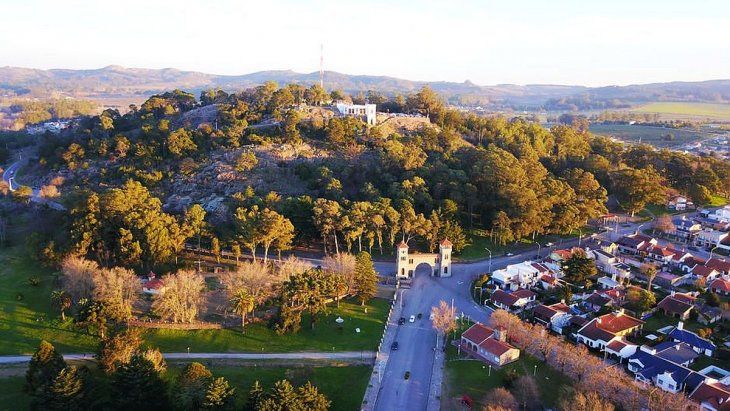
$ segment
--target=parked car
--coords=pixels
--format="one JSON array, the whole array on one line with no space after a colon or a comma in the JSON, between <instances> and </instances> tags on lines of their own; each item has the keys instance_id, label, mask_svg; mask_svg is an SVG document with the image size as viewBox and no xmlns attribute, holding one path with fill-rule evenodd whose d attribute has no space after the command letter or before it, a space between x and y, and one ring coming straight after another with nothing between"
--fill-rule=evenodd
<instances>
[{"instance_id":1,"label":"parked car","mask_svg":"<svg viewBox=\"0 0 730 411\"><path fill-rule=\"evenodd\" d=\"M414 323L415 321L415 316L413 315L411 315L409 319L410 324L411 323Z\"/></svg>"},{"instance_id":2,"label":"parked car","mask_svg":"<svg viewBox=\"0 0 730 411\"><path fill-rule=\"evenodd\" d=\"M391 350L396 351L394 350L398 350L398 343L399 342L395 341L391 344Z\"/></svg>"},{"instance_id":3,"label":"parked car","mask_svg":"<svg viewBox=\"0 0 730 411\"><path fill-rule=\"evenodd\" d=\"M508 257L514 256L514 253L510 252L508 252L504 255Z\"/></svg>"},{"instance_id":4,"label":"parked car","mask_svg":"<svg viewBox=\"0 0 730 411\"><path fill-rule=\"evenodd\" d=\"M548 242L544 245L547 247L551 247L554 246L554 243L552 242Z\"/></svg>"},{"instance_id":5,"label":"parked car","mask_svg":"<svg viewBox=\"0 0 730 411\"><path fill-rule=\"evenodd\" d=\"M406 371L404 375L404 379L407 380L409 379L411 374L410 371Z\"/></svg>"},{"instance_id":6,"label":"parked car","mask_svg":"<svg viewBox=\"0 0 730 411\"><path fill-rule=\"evenodd\" d=\"M405 319L404 317L400 317L400 319L398 321L398 325L401 325L405 323Z\"/></svg>"},{"instance_id":7,"label":"parked car","mask_svg":"<svg viewBox=\"0 0 730 411\"><path fill-rule=\"evenodd\" d=\"M418 313L417 315L417 319L419 319L419 321L422 317L422 313Z\"/></svg>"}]
</instances>

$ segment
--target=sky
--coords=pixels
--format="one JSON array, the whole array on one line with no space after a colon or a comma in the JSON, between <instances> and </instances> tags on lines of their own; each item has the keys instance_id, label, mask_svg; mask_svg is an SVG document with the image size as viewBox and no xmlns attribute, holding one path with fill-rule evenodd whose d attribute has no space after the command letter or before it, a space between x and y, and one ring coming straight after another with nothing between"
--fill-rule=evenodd
<instances>
[{"instance_id":1,"label":"sky","mask_svg":"<svg viewBox=\"0 0 730 411\"><path fill-rule=\"evenodd\" d=\"M502 84L563 84L595 86L730 78L730 1L726 0L609 0L516 0L432 1L428 0L316 1L277 0L256 1L202 0L91 1L69 0L0 0L0 66L89 69L112 65L151 68L174 68L217 74L244 74L261 70L288 69L300 72L319 71L320 45L324 48L324 69L350 74L385 75L413 80L471 82L483 85Z\"/></svg>"}]
</instances>

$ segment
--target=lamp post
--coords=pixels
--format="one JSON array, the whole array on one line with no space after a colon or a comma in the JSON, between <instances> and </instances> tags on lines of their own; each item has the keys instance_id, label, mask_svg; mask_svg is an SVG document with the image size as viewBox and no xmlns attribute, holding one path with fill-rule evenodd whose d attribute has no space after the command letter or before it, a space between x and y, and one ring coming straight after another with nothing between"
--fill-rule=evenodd
<instances>
[{"instance_id":1,"label":"lamp post","mask_svg":"<svg viewBox=\"0 0 730 411\"><path fill-rule=\"evenodd\" d=\"M712 259L712 255L715 249L719 247L717 246L713 247L710 251L708 261Z\"/></svg>"},{"instance_id":2,"label":"lamp post","mask_svg":"<svg viewBox=\"0 0 730 411\"><path fill-rule=\"evenodd\" d=\"M536 374L537 366L537 364L534 365L533 376L537 375Z\"/></svg>"},{"instance_id":3,"label":"lamp post","mask_svg":"<svg viewBox=\"0 0 730 411\"><path fill-rule=\"evenodd\" d=\"M488 251L489 255L489 259L488 268L489 273L491 274L492 270L491 269L492 251L485 247L485 250Z\"/></svg>"},{"instance_id":4,"label":"lamp post","mask_svg":"<svg viewBox=\"0 0 730 411\"><path fill-rule=\"evenodd\" d=\"M538 241L534 241L535 243L536 244L537 244L538 248L538 252L537 254L539 260L540 256L541 245Z\"/></svg>"},{"instance_id":5,"label":"lamp post","mask_svg":"<svg viewBox=\"0 0 730 411\"><path fill-rule=\"evenodd\" d=\"M488 367L488 377L492 376L491 375L491 364L489 364Z\"/></svg>"}]
</instances>

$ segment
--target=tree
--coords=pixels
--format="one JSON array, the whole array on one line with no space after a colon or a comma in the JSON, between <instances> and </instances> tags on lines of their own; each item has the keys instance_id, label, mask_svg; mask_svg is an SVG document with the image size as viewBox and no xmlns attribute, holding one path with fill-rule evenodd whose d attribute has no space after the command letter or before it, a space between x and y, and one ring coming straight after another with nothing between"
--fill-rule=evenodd
<instances>
[{"instance_id":1,"label":"tree","mask_svg":"<svg viewBox=\"0 0 730 411\"><path fill-rule=\"evenodd\" d=\"M65 311L69 309L72 305L72 301L70 295L66 291L62 290L54 290L51 294L51 300L53 307L57 309L60 313L62 321L65 322Z\"/></svg>"},{"instance_id":2,"label":"tree","mask_svg":"<svg viewBox=\"0 0 730 411\"><path fill-rule=\"evenodd\" d=\"M233 311L235 313L241 316L241 320L242 332L245 332L245 325L246 315L251 312L252 312L255 306L255 297L245 288L239 288L229 301L229 306Z\"/></svg>"},{"instance_id":3,"label":"tree","mask_svg":"<svg viewBox=\"0 0 730 411\"><path fill-rule=\"evenodd\" d=\"M22 185L12 192L13 199L22 203L27 204L29 203L33 195L33 191L31 187Z\"/></svg>"},{"instance_id":4,"label":"tree","mask_svg":"<svg viewBox=\"0 0 730 411\"><path fill-rule=\"evenodd\" d=\"M32 402L32 409L51 410L63 411L70 410L80 410L87 409L90 404L89 391L89 383L90 377L85 369L79 368L75 366L67 366L59 371L50 384L44 388Z\"/></svg>"},{"instance_id":5,"label":"tree","mask_svg":"<svg viewBox=\"0 0 730 411\"><path fill-rule=\"evenodd\" d=\"M133 355L137 353L142 342L141 334L137 329L129 328L102 340L99 346L96 356L97 362L100 368L108 374L112 374L120 366L129 363Z\"/></svg>"},{"instance_id":6,"label":"tree","mask_svg":"<svg viewBox=\"0 0 730 411\"><path fill-rule=\"evenodd\" d=\"M647 289L650 293L651 291L651 286L654 279L656 278L657 274L657 267L652 264L646 264L641 267L643 273L647 280Z\"/></svg>"},{"instance_id":7,"label":"tree","mask_svg":"<svg viewBox=\"0 0 730 411\"><path fill-rule=\"evenodd\" d=\"M64 259L61 266L61 271L62 275L61 279L64 291L76 301L78 301L83 298L91 298L94 287L94 277L96 272L100 269L97 263L93 261L87 260L81 257L71 255Z\"/></svg>"},{"instance_id":8,"label":"tree","mask_svg":"<svg viewBox=\"0 0 730 411\"><path fill-rule=\"evenodd\" d=\"M590 258L582 250L574 252L572 256L564 261L562 265L563 271L565 274L566 280L576 285L583 285L588 278L597 275L597 269L594 261Z\"/></svg>"},{"instance_id":9,"label":"tree","mask_svg":"<svg viewBox=\"0 0 730 411\"><path fill-rule=\"evenodd\" d=\"M515 398L507 389L502 387L497 387L488 392L485 398L485 403L489 406L493 406L500 407L505 410L518 410L518 404Z\"/></svg>"},{"instance_id":10,"label":"tree","mask_svg":"<svg viewBox=\"0 0 730 411\"><path fill-rule=\"evenodd\" d=\"M564 411L614 411L615 407L612 403L606 401L595 392L588 392L586 393L576 390L570 397L561 399L560 404L560 409Z\"/></svg>"},{"instance_id":11,"label":"tree","mask_svg":"<svg viewBox=\"0 0 730 411\"><path fill-rule=\"evenodd\" d=\"M192 134L185 128L179 128L169 134L166 140L167 150L176 157L179 158L197 150L197 147L192 138Z\"/></svg>"},{"instance_id":12,"label":"tree","mask_svg":"<svg viewBox=\"0 0 730 411\"><path fill-rule=\"evenodd\" d=\"M455 308L450 306L447 302L441 300L438 306L431 307L432 322L434 330L435 329L444 336L453 331L456 330L456 312Z\"/></svg>"},{"instance_id":13,"label":"tree","mask_svg":"<svg viewBox=\"0 0 730 411\"><path fill-rule=\"evenodd\" d=\"M186 365L176 379L174 388L172 394L174 401L181 409L190 410L197 410L202 408L203 404L206 400L206 396L209 385L213 380L213 375L203 364L196 362L191 362Z\"/></svg>"},{"instance_id":14,"label":"tree","mask_svg":"<svg viewBox=\"0 0 730 411\"><path fill-rule=\"evenodd\" d=\"M259 381L257 379L252 385L249 391L248 400L245 409L248 411L253 411L257 410L259 405L264 397L265 393Z\"/></svg>"},{"instance_id":15,"label":"tree","mask_svg":"<svg viewBox=\"0 0 730 411\"><path fill-rule=\"evenodd\" d=\"M234 255L236 259L236 264L238 267L239 263L239 258L241 257L242 253L242 252L241 248L239 244L234 242L231 246L231 250Z\"/></svg>"},{"instance_id":16,"label":"tree","mask_svg":"<svg viewBox=\"0 0 730 411\"><path fill-rule=\"evenodd\" d=\"M655 231L657 230L665 234L675 233L676 227L671 218L668 214L663 214L658 216L655 221L653 226Z\"/></svg>"},{"instance_id":17,"label":"tree","mask_svg":"<svg viewBox=\"0 0 730 411\"><path fill-rule=\"evenodd\" d=\"M309 382L302 386L296 388L287 380L281 380L274 383L272 389L267 392L262 392L260 385L257 381L250 391L255 395L252 400L250 396L248 407L246 408L258 411L291 410L326 411L330 408L331 402L325 395L319 392L317 388Z\"/></svg>"},{"instance_id":18,"label":"tree","mask_svg":"<svg viewBox=\"0 0 730 411\"><path fill-rule=\"evenodd\" d=\"M242 173L248 172L254 168L258 163L258 161L254 153L250 151L245 151L240 153L236 160L235 166L236 170Z\"/></svg>"},{"instance_id":19,"label":"tree","mask_svg":"<svg viewBox=\"0 0 730 411\"><path fill-rule=\"evenodd\" d=\"M538 409L540 405L540 392L536 380L533 376L525 375L521 376L515 381L514 386L515 397L522 405L525 410L532 409Z\"/></svg>"},{"instance_id":20,"label":"tree","mask_svg":"<svg viewBox=\"0 0 730 411\"><path fill-rule=\"evenodd\" d=\"M26 375L26 382L25 387L26 391L32 395L37 395L45 387L51 384L60 371L67 366L62 356L56 351L54 346L47 341L43 340L31 358Z\"/></svg>"},{"instance_id":21,"label":"tree","mask_svg":"<svg viewBox=\"0 0 730 411\"><path fill-rule=\"evenodd\" d=\"M169 406L167 398L167 386L155 368L154 364L141 355L137 354L131 358L129 363L119 366L111 377L111 398L116 408L121 409L152 410L167 409Z\"/></svg>"},{"instance_id":22,"label":"tree","mask_svg":"<svg viewBox=\"0 0 730 411\"><path fill-rule=\"evenodd\" d=\"M159 315L164 320L171 321L174 323L192 323L196 318L198 314L199 308L204 302L203 290L205 289L205 284L203 278L192 271L182 270L173 275L167 275L162 278L164 288L164 292L157 294L154 298L152 306L153 311Z\"/></svg>"},{"instance_id":23,"label":"tree","mask_svg":"<svg viewBox=\"0 0 730 411\"><path fill-rule=\"evenodd\" d=\"M42 185L39 191L39 196L42 198L47 199L51 199L56 198L60 196L60 193L58 189L59 188L54 185Z\"/></svg>"},{"instance_id":24,"label":"tree","mask_svg":"<svg viewBox=\"0 0 730 411\"><path fill-rule=\"evenodd\" d=\"M364 251L357 254L354 275L354 287L357 293L358 298L362 305L377 295L378 285L379 281L372 262L370 254Z\"/></svg>"},{"instance_id":25,"label":"tree","mask_svg":"<svg viewBox=\"0 0 730 411\"><path fill-rule=\"evenodd\" d=\"M269 249L275 242L280 249L289 247L294 237L294 227L290 220L273 210L266 208L262 212L259 221L260 226L258 231L260 235L260 240L264 249L264 263L267 263Z\"/></svg>"},{"instance_id":26,"label":"tree","mask_svg":"<svg viewBox=\"0 0 730 411\"><path fill-rule=\"evenodd\" d=\"M333 235L336 252L339 255L339 248L337 238L337 229L340 225L342 211L339 203L335 201L322 198L320 198L315 201L313 209L314 219L314 223L322 236L324 251L327 255L327 238L329 235Z\"/></svg>"},{"instance_id":27,"label":"tree","mask_svg":"<svg viewBox=\"0 0 730 411\"><path fill-rule=\"evenodd\" d=\"M93 273L93 281L94 285L93 294L93 298L97 301L103 302L105 308L105 312L111 321L122 322L126 321L132 317L132 308L138 299L141 287L139 278L133 271L119 267L115 267L110 269L102 269L98 270Z\"/></svg>"},{"instance_id":28,"label":"tree","mask_svg":"<svg viewBox=\"0 0 730 411\"><path fill-rule=\"evenodd\" d=\"M654 293L635 287L630 287L627 291L626 295L627 307L634 311L639 315L647 311L655 305L656 305L656 298Z\"/></svg>"},{"instance_id":29,"label":"tree","mask_svg":"<svg viewBox=\"0 0 730 411\"><path fill-rule=\"evenodd\" d=\"M216 262L220 265L221 249L220 242L218 238L214 236L211 240L211 251L216 258Z\"/></svg>"},{"instance_id":30,"label":"tree","mask_svg":"<svg viewBox=\"0 0 730 411\"><path fill-rule=\"evenodd\" d=\"M220 377L213 380L209 385L206 392L205 399L203 402L203 409L232 409L235 404L235 388L231 387L228 382L224 377Z\"/></svg>"},{"instance_id":31,"label":"tree","mask_svg":"<svg viewBox=\"0 0 730 411\"><path fill-rule=\"evenodd\" d=\"M664 202L665 190L661 177L652 166L642 169L626 168L615 171L611 174L613 191L617 196L623 208L633 216L637 212L643 209L647 204L654 203L658 204Z\"/></svg>"}]
</instances>

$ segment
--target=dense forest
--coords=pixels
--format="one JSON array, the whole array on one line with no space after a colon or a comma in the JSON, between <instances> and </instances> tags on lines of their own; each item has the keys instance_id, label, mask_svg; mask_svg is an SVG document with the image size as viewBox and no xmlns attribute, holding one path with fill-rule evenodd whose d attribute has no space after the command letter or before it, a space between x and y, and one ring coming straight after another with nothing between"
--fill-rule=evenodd
<instances>
[{"instance_id":1,"label":"dense forest","mask_svg":"<svg viewBox=\"0 0 730 411\"><path fill-rule=\"evenodd\" d=\"M628 213L636 213L651 203L662 203L671 191L685 194L698 204L708 204L714 195L729 196L730 164L720 160L655 149L647 145L625 146L610 139L592 135L581 127L561 125L548 129L527 120L466 114L447 108L441 97L428 87L410 95L387 97L374 91L354 96L293 84L280 87L270 82L232 95L220 90L205 91L198 97L178 90L156 95L123 115L113 109L83 119L75 129L41 139L38 155L45 175L64 177L63 186L81 188L64 200L72 210L62 228L72 236L42 229L38 236L39 252L56 261L72 249L107 266L158 267L171 263L187 241L195 239L216 248L245 249L267 254L297 245L336 250L385 250L403 240L433 250L442 237L450 238L457 252L468 242L468 228L488 229L495 241L502 243L546 233L567 233L585 225L589 219L605 214L609 195ZM359 119L327 115L326 104L335 99L374 101L392 112L405 112L428 117L431 123L415 130L395 132L382 125L368 127ZM177 209L168 203L185 186L191 199ZM226 167L228 179L242 184L228 184L209 170Z\"/></svg>"}]
</instances>

